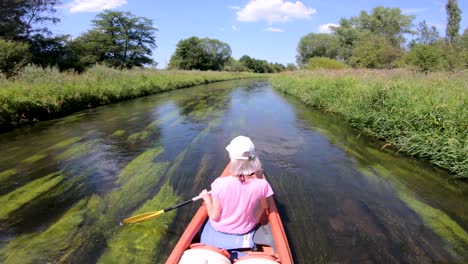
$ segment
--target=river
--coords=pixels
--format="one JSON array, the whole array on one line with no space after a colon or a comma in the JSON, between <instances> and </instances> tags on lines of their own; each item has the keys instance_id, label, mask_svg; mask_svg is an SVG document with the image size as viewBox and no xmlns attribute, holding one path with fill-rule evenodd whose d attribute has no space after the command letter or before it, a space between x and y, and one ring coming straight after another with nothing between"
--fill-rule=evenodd
<instances>
[{"instance_id":1,"label":"river","mask_svg":"<svg viewBox=\"0 0 468 264\"><path fill-rule=\"evenodd\" d=\"M199 204L193 204L170 212L152 221L126 227L118 225L122 219L138 213L158 210L195 196L222 172L229 160L225 147L236 135L248 135L253 141L274 191L296 263L468 263L468 189L466 184L451 180L447 173L422 161L405 156L347 126L342 118L306 107L297 100L278 93L264 80L242 80L215 83L164 93L92 109L0 134L0 262L5 263L163 263Z\"/></svg>"}]
</instances>

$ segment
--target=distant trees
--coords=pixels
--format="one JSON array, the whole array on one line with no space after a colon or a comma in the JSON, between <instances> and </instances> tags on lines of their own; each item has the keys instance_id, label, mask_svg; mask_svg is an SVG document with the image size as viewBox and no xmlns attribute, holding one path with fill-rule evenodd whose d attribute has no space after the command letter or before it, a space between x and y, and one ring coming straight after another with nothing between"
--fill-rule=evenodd
<instances>
[{"instance_id":1,"label":"distant trees","mask_svg":"<svg viewBox=\"0 0 468 264\"><path fill-rule=\"evenodd\" d=\"M238 72L243 71L247 71L259 73L269 73L280 72L286 70L286 66L278 63L270 63L264 60L259 60L246 55L243 56L238 60L231 57L231 49L228 44L215 39L205 38L199 38L194 36L187 39L181 40L177 45L176 50L172 56L168 65L170 69L194 70L233 71Z\"/></svg>"},{"instance_id":2,"label":"distant trees","mask_svg":"<svg viewBox=\"0 0 468 264\"><path fill-rule=\"evenodd\" d=\"M429 27L424 19L423 21L418 24L417 29L417 37L415 41L415 42L420 44L431 45L436 43L440 40L440 36L435 26L433 26Z\"/></svg>"},{"instance_id":3,"label":"distant trees","mask_svg":"<svg viewBox=\"0 0 468 264\"><path fill-rule=\"evenodd\" d=\"M446 7L448 19L446 31L446 41L442 40L435 26L429 26L425 20L418 23L415 32L412 28L413 16L404 15L399 8L389 8L378 6L370 12L362 11L358 17L341 18L339 25L331 28L333 33L329 35L311 33L302 37L298 44L296 57L298 65L305 68L314 68L319 59L310 64L311 59L326 57L336 59L356 68L373 68L378 69L400 67L408 65L423 72L446 69L451 70L468 67L468 28L461 37L459 34L461 13L456 0L448 0ZM408 35L417 35L409 44L404 37Z\"/></svg>"},{"instance_id":4,"label":"distant trees","mask_svg":"<svg viewBox=\"0 0 468 264\"><path fill-rule=\"evenodd\" d=\"M416 44L407 55L404 61L409 65L415 66L420 71L426 73L430 71L440 70L445 66L444 63L445 63L443 51L437 46L421 44Z\"/></svg>"},{"instance_id":5,"label":"distant trees","mask_svg":"<svg viewBox=\"0 0 468 264\"><path fill-rule=\"evenodd\" d=\"M319 34L311 33L301 38L297 47L297 52L296 61L298 65L303 66L307 64L310 58L315 57L327 57L333 59L337 58L338 54L338 39L336 35L324 34Z\"/></svg>"},{"instance_id":6,"label":"distant trees","mask_svg":"<svg viewBox=\"0 0 468 264\"><path fill-rule=\"evenodd\" d=\"M26 64L30 62L30 58L29 47L26 43L0 39L0 73L3 73L6 77L10 77L14 75L17 71L24 67Z\"/></svg>"},{"instance_id":7,"label":"distant trees","mask_svg":"<svg viewBox=\"0 0 468 264\"><path fill-rule=\"evenodd\" d=\"M0 1L0 15L2 19L0 23L0 39L10 42L1 42L3 46L16 46L10 41L14 41L18 47L9 53L4 52L3 56L11 59L2 62L1 72L9 76L20 66L30 62L44 67L55 66L62 70L71 68L80 71L94 64L99 63L122 69L154 63L152 56L152 50L156 47L155 34L157 30L153 25L151 20L143 17L137 17L129 12L121 12L106 10L98 15L93 21L92 29L73 40L67 35L53 36L45 25L52 23L56 23L60 20L53 16L58 0L20 0L16 1ZM28 54L18 61L17 57L12 55L20 50ZM29 47L25 52L24 47Z\"/></svg>"},{"instance_id":8,"label":"distant trees","mask_svg":"<svg viewBox=\"0 0 468 264\"><path fill-rule=\"evenodd\" d=\"M257 73L271 73L280 72L286 70L286 68L284 65L277 63L269 63L268 61L264 60L259 60L251 57L247 55L243 55L239 60L242 64L246 66L249 71Z\"/></svg>"},{"instance_id":9,"label":"distant trees","mask_svg":"<svg viewBox=\"0 0 468 264\"><path fill-rule=\"evenodd\" d=\"M402 56L402 46L405 41L404 34L413 32L411 28L413 16L402 15L400 8L387 8L380 6L373 9L369 15L366 11L362 11L359 17L353 17L349 19L342 18L338 27L333 27L334 34L338 36L338 53L341 59L355 67L384 68L391 68L395 66L395 62Z\"/></svg>"},{"instance_id":10,"label":"distant trees","mask_svg":"<svg viewBox=\"0 0 468 264\"><path fill-rule=\"evenodd\" d=\"M156 48L155 35L156 28L152 24L152 20L142 17L137 17L129 12L121 12L107 10L97 15L93 22L93 29L92 29L75 39L71 45L79 65L83 68L96 63L103 63L119 69L136 67L154 63L151 57L152 49Z\"/></svg>"},{"instance_id":11,"label":"distant trees","mask_svg":"<svg viewBox=\"0 0 468 264\"><path fill-rule=\"evenodd\" d=\"M45 25L52 23L54 24L60 21L58 18L52 16L56 11L55 6L58 1L56 0L18 0L14 1L0 1L0 17L2 18L0 22L0 37L7 40L28 40L33 34L50 34L50 32Z\"/></svg>"},{"instance_id":12,"label":"distant trees","mask_svg":"<svg viewBox=\"0 0 468 264\"><path fill-rule=\"evenodd\" d=\"M228 61L231 55L231 49L229 45L216 39L211 39L207 38L201 39L194 36L187 39L181 40L177 45L175 53L172 56L169 63L169 68L173 68L187 70L197 69L198 70L221 70Z\"/></svg>"},{"instance_id":13,"label":"distant trees","mask_svg":"<svg viewBox=\"0 0 468 264\"><path fill-rule=\"evenodd\" d=\"M381 35L369 34L368 37L360 39L356 42L349 60L349 64L354 67L363 68L377 68L375 69L394 68L396 65L396 61L402 57L403 53L401 49L395 46L387 39Z\"/></svg>"},{"instance_id":14,"label":"distant trees","mask_svg":"<svg viewBox=\"0 0 468 264\"><path fill-rule=\"evenodd\" d=\"M448 0L447 4L446 5L447 19L446 34L446 38L447 44L451 45L454 41L455 42L459 35L461 16L461 12L460 8L459 8L456 0Z\"/></svg>"}]
</instances>

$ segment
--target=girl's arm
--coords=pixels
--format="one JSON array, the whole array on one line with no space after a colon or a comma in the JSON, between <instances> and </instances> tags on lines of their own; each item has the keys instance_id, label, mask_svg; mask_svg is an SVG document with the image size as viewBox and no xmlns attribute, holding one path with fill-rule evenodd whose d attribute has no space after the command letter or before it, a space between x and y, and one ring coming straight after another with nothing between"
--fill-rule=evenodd
<instances>
[{"instance_id":1,"label":"girl's arm","mask_svg":"<svg viewBox=\"0 0 468 264\"><path fill-rule=\"evenodd\" d=\"M200 193L200 195L204 201L206 206L208 215L210 220L217 221L218 221L220 216L221 212L220 204L218 199L214 198L208 193L206 189Z\"/></svg>"}]
</instances>

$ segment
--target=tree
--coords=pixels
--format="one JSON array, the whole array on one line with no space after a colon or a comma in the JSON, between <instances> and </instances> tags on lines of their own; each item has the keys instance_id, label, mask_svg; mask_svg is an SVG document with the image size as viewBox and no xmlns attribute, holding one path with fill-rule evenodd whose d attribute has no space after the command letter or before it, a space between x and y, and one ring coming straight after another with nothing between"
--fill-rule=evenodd
<instances>
[{"instance_id":1,"label":"tree","mask_svg":"<svg viewBox=\"0 0 468 264\"><path fill-rule=\"evenodd\" d=\"M298 65L303 66L307 64L310 58L315 57L326 57L334 59L338 56L338 40L337 36L329 34L317 34L311 33L301 38L298 44L297 48L297 52L296 61Z\"/></svg>"},{"instance_id":2,"label":"tree","mask_svg":"<svg viewBox=\"0 0 468 264\"><path fill-rule=\"evenodd\" d=\"M274 64L270 64L273 71L274 72L276 73L284 71L286 68L287 67L280 63L272 63Z\"/></svg>"},{"instance_id":3,"label":"tree","mask_svg":"<svg viewBox=\"0 0 468 264\"><path fill-rule=\"evenodd\" d=\"M414 33L411 29L412 24L413 16L409 16L403 15L399 8L388 8L380 6L374 8L371 14L367 14L367 11L362 11L360 17L356 20L358 28L369 30L371 33L380 35L389 40L391 44L395 47L400 47L405 41L404 34L409 33Z\"/></svg>"},{"instance_id":4,"label":"tree","mask_svg":"<svg viewBox=\"0 0 468 264\"><path fill-rule=\"evenodd\" d=\"M380 35L369 34L368 37L362 39L358 41L352 51L352 55L349 61L349 64L354 67L375 68L379 69L386 68L394 68L396 65L396 61L401 58L403 54L400 48L394 47L391 42L387 39Z\"/></svg>"},{"instance_id":5,"label":"tree","mask_svg":"<svg viewBox=\"0 0 468 264\"><path fill-rule=\"evenodd\" d=\"M395 47L401 47L405 41L404 34L409 33L414 33L411 29L413 16L403 15L399 8L388 8L380 6L374 8L369 15L366 11L362 11L359 17L354 17L347 19L342 18L340 22L340 27L336 28L333 28L336 34L341 35L345 38L345 48L349 49L349 45L351 45L363 34L359 34L367 31L373 34L382 36L386 39ZM342 27L347 30L339 30ZM339 42L343 45L343 41ZM340 46L341 49L344 46Z\"/></svg>"},{"instance_id":6,"label":"tree","mask_svg":"<svg viewBox=\"0 0 468 264\"><path fill-rule=\"evenodd\" d=\"M417 30L417 34L416 43L421 44L430 45L434 44L439 41L440 37L440 36L435 26L433 26L429 27L424 19L423 21L418 24Z\"/></svg>"},{"instance_id":7,"label":"tree","mask_svg":"<svg viewBox=\"0 0 468 264\"><path fill-rule=\"evenodd\" d=\"M54 24L60 21L57 17L50 16L56 12L55 7L58 1L58 0L12 0L8 1L0 1L0 17L2 18L0 21L0 37L11 40L23 40L28 39L35 34L50 34L50 32L45 25L52 23Z\"/></svg>"},{"instance_id":8,"label":"tree","mask_svg":"<svg viewBox=\"0 0 468 264\"><path fill-rule=\"evenodd\" d=\"M366 30L361 30L363 29L358 30L353 24L352 19L348 20L349 19L341 18L339 27L331 27L338 39L338 57L344 61L348 62L352 55L352 51L354 47L356 42L363 38L364 36L370 33Z\"/></svg>"},{"instance_id":9,"label":"tree","mask_svg":"<svg viewBox=\"0 0 468 264\"><path fill-rule=\"evenodd\" d=\"M464 31L464 32L460 38L460 46L463 50L464 49L468 50L468 29L467 27Z\"/></svg>"},{"instance_id":10,"label":"tree","mask_svg":"<svg viewBox=\"0 0 468 264\"><path fill-rule=\"evenodd\" d=\"M169 63L169 68L173 68L187 70L197 69L200 70L222 70L232 54L229 45L218 40L206 38L202 39L194 36L178 42L175 53L172 56Z\"/></svg>"},{"instance_id":11,"label":"tree","mask_svg":"<svg viewBox=\"0 0 468 264\"><path fill-rule=\"evenodd\" d=\"M230 57L224 66L223 70L225 71L234 72L248 72L249 70L246 66L239 61L231 57Z\"/></svg>"},{"instance_id":12,"label":"tree","mask_svg":"<svg viewBox=\"0 0 468 264\"><path fill-rule=\"evenodd\" d=\"M268 62L264 60L259 60L252 58L247 55L244 55L238 60L242 63L253 72L258 73L273 73L274 71L272 65Z\"/></svg>"},{"instance_id":13,"label":"tree","mask_svg":"<svg viewBox=\"0 0 468 264\"><path fill-rule=\"evenodd\" d=\"M423 44L416 44L412 49L406 56L405 60L407 64L412 65L417 67L419 71L426 73L430 71L434 71L442 68L444 63L444 55L443 50L436 46L427 45Z\"/></svg>"},{"instance_id":14,"label":"tree","mask_svg":"<svg viewBox=\"0 0 468 264\"><path fill-rule=\"evenodd\" d=\"M76 62L74 59L69 43L70 35L64 35L52 37L48 37L38 34L31 37L30 46L31 44L30 50L32 54L31 62L38 65L42 66L44 68L50 66L57 66L60 70L64 70L74 68Z\"/></svg>"},{"instance_id":15,"label":"tree","mask_svg":"<svg viewBox=\"0 0 468 264\"><path fill-rule=\"evenodd\" d=\"M7 77L11 77L17 73L18 71L29 63L30 59L29 47L26 43L22 42L18 42L0 39L0 73Z\"/></svg>"},{"instance_id":16,"label":"tree","mask_svg":"<svg viewBox=\"0 0 468 264\"><path fill-rule=\"evenodd\" d=\"M288 63L286 66L286 69L285 70L289 71L293 71L297 70L297 66L296 65L292 63Z\"/></svg>"},{"instance_id":17,"label":"tree","mask_svg":"<svg viewBox=\"0 0 468 264\"><path fill-rule=\"evenodd\" d=\"M71 46L79 60L81 65L85 67L95 63L104 63L110 66L121 69L125 68L140 67L144 65L154 63L151 57L152 53L152 49L156 48L155 37L156 28L152 24L152 20L142 17L137 17L129 12L122 12L106 10L98 15L92 22L94 28L77 38Z\"/></svg>"},{"instance_id":18,"label":"tree","mask_svg":"<svg viewBox=\"0 0 468 264\"><path fill-rule=\"evenodd\" d=\"M450 45L454 43L458 37L459 35L461 16L461 12L460 8L459 8L456 0L448 0L448 2L446 6L447 16L446 38L446 42Z\"/></svg>"},{"instance_id":19,"label":"tree","mask_svg":"<svg viewBox=\"0 0 468 264\"><path fill-rule=\"evenodd\" d=\"M208 59L208 69L211 70L220 71L226 63L230 57L232 52L230 47L228 44L215 39L203 38L205 39L201 39L201 44L203 49L207 55Z\"/></svg>"},{"instance_id":20,"label":"tree","mask_svg":"<svg viewBox=\"0 0 468 264\"><path fill-rule=\"evenodd\" d=\"M463 66L465 69L468 68L468 29L467 27L464 31L464 32L460 38L459 43L460 43L461 51L461 55L460 57L463 62Z\"/></svg>"}]
</instances>

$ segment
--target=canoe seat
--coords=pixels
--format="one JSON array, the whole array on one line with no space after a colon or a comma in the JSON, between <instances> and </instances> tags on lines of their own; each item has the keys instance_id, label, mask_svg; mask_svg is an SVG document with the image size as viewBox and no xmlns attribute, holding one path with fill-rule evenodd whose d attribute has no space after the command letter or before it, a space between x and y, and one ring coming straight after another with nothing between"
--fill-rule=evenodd
<instances>
[{"instance_id":1,"label":"canoe seat","mask_svg":"<svg viewBox=\"0 0 468 264\"><path fill-rule=\"evenodd\" d=\"M206 245L210 245L228 250L243 249L253 249L255 244L253 238L255 233L255 229L245 234L240 235L223 233L218 231L214 229L208 220L205 225L201 234L200 242Z\"/></svg>"},{"instance_id":2,"label":"canoe seat","mask_svg":"<svg viewBox=\"0 0 468 264\"><path fill-rule=\"evenodd\" d=\"M194 243L196 244L191 244L189 249L185 250L178 264L231 264L229 252L223 249L218 248L213 246L205 245L201 243Z\"/></svg>"},{"instance_id":3,"label":"canoe seat","mask_svg":"<svg viewBox=\"0 0 468 264\"><path fill-rule=\"evenodd\" d=\"M275 255L268 254L263 252L250 252L245 256L241 257L239 260L235 261L235 264L276 264L280 263L279 258Z\"/></svg>"}]
</instances>

